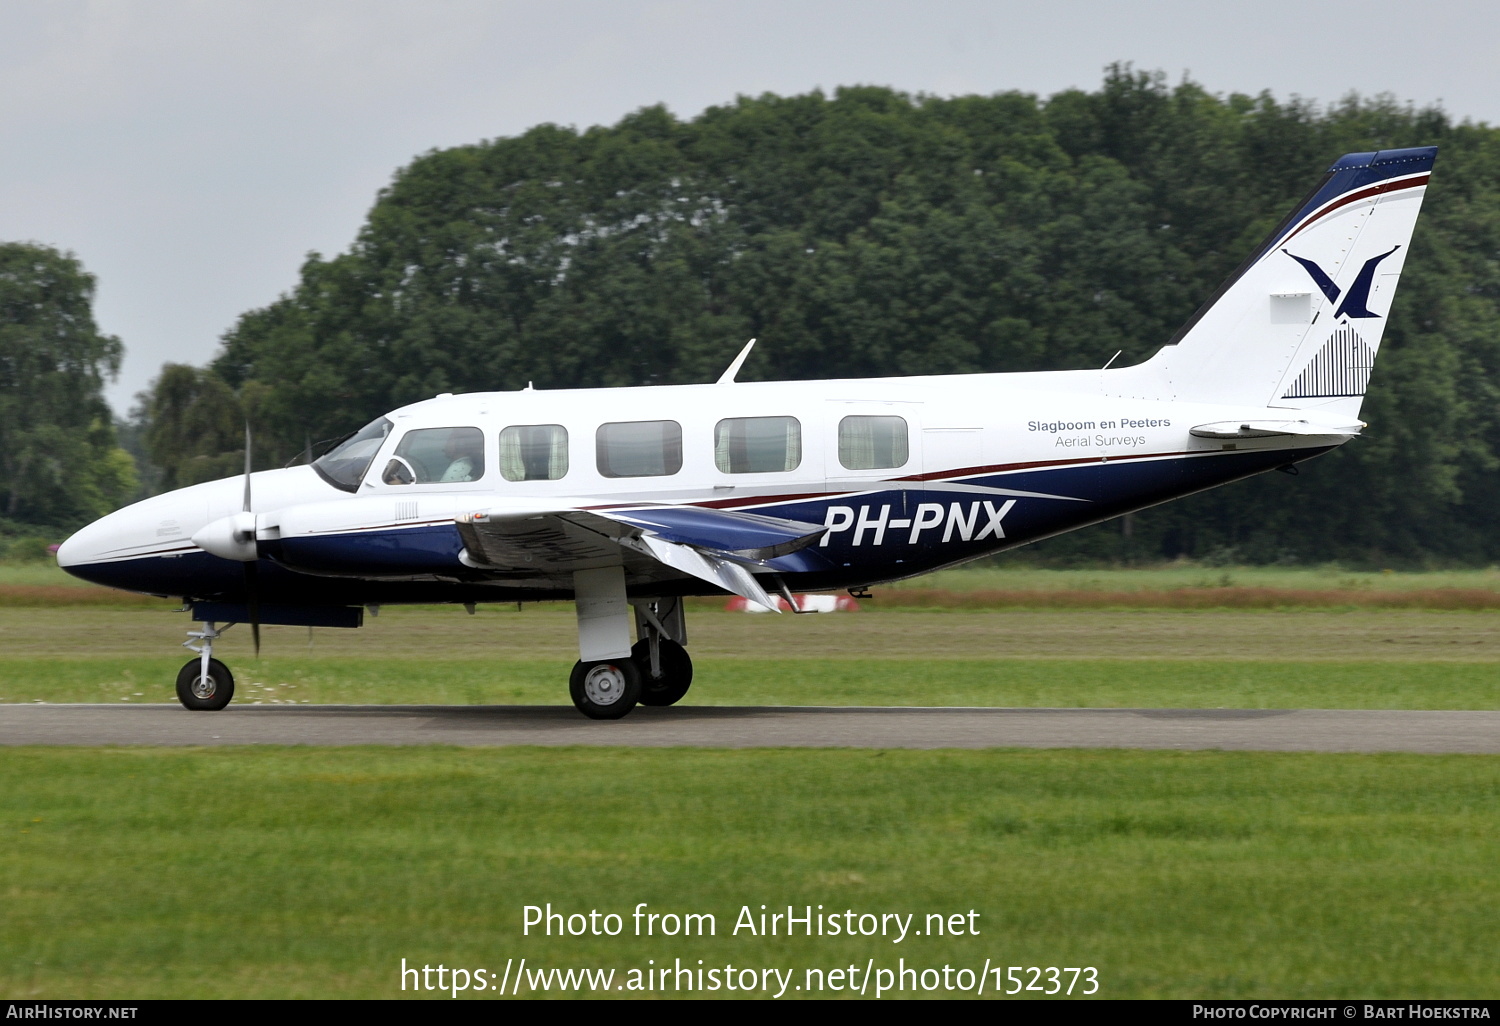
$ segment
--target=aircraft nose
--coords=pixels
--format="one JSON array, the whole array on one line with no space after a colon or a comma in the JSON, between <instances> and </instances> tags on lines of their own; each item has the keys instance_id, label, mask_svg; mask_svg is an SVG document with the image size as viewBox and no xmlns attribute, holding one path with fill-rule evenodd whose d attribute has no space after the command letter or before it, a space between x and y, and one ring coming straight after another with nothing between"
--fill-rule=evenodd
<instances>
[{"instance_id":1,"label":"aircraft nose","mask_svg":"<svg viewBox=\"0 0 1500 1026\"><path fill-rule=\"evenodd\" d=\"M113 533L112 526L105 523L112 518L108 516L79 530L65 540L56 551L56 559L59 566L75 576L82 576L80 569L100 560L108 546L107 540Z\"/></svg>"}]
</instances>

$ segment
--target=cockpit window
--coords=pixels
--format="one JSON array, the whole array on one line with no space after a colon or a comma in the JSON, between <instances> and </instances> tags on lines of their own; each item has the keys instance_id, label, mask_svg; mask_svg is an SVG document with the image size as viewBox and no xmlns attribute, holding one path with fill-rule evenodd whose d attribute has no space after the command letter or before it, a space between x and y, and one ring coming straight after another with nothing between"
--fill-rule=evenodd
<instances>
[{"instance_id":1,"label":"cockpit window","mask_svg":"<svg viewBox=\"0 0 1500 1026\"><path fill-rule=\"evenodd\" d=\"M484 441L482 432L473 426L408 430L380 475L386 485L471 482L479 480L484 475Z\"/></svg>"},{"instance_id":2,"label":"cockpit window","mask_svg":"<svg viewBox=\"0 0 1500 1026\"><path fill-rule=\"evenodd\" d=\"M393 428L392 422L383 417L370 423L314 462L312 466L325 481L337 488L350 492L355 492L382 444Z\"/></svg>"}]
</instances>

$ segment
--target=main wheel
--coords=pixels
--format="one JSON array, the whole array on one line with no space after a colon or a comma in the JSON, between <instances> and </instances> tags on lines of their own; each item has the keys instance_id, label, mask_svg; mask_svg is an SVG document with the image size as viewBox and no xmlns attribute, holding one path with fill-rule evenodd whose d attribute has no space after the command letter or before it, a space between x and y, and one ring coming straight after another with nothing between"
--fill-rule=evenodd
<instances>
[{"instance_id":1,"label":"main wheel","mask_svg":"<svg viewBox=\"0 0 1500 1026\"><path fill-rule=\"evenodd\" d=\"M658 658L660 674L652 676L649 641L642 638L632 649L632 661L638 666L642 681L640 703L647 706L663 707L672 705L684 697L691 685L693 674L692 660L683 646L667 638L658 641Z\"/></svg>"},{"instance_id":2,"label":"main wheel","mask_svg":"<svg viewBox=\"0 0 1500 1026\"><path fill-rule=\"evenodd\" d=\"M184 665L177 676L176 690L180 703L188 709L213 711L223 709L232 700L234 689L233 676L225 664L216 659L209 658L207 677L201 674L201 659L195 658Z\"/></svg>"},{"instance_id":3,"label":"main wheel","mask_svg":"<svg viewBox=\"0 0 1500 1026\"><path fill-rule=\"evenodd\" d=\"M593 719L617 719L623 717L635 707L640 698L641 678L636 664L630 659L576 662L570 677L570 693L575 706L586 716Z\"/></svg>"}]
</instances>

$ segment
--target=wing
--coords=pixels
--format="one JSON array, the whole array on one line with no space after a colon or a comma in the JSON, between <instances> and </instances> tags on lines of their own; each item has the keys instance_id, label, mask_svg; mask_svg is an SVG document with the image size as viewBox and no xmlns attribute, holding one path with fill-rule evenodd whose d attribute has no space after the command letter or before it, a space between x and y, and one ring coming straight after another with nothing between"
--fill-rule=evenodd
<instances>
[{"instance_id":1,"label":"wing","mask_svg":"<svg viewBox=\"0 0 1500 1026\"><path fill-rule=\"evenodd\" d=\"M571 587L571 575L577 571L623 564L632 586L694 577L750 600L777 608L749 568L814 545L826 530L823 526L751 514L682 506L658 506L537 511L490 510L464 514L455 519L465 550L460 558L468 565L491 572L498 578L543 579L558 587Z\"/></svg>"}]
</instances>

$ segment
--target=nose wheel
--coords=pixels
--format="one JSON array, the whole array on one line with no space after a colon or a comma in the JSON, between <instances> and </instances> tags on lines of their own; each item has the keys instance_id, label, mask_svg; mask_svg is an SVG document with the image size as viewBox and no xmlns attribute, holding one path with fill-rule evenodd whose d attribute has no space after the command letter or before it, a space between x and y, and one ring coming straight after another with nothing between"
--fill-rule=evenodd
<instances>
[{"instance_id":1,"label":"nose wheel","mask_svg":"<svg viewBox=\"0 0 1500 1026\"><path fill-rule=\"evenodd\" d=\"M186 663L177 674L176 690L179 700L184 707L191 710L217 711L227 706L233 697L234 687L233 676L225 664L216 659L209 658L205 669L202 659L196 658Z\"/></svg>"},{"instance_id":2,"label":"nose wheel","mask_svg":"<svg viewBox=\"0 0 1500 1026\"><path fill-rule=\"evenodd\" d=\"M213 642L234 624L219 629L214 622L204 622L200 630L187 632L189 639L182 646L196 653L195 657L183 666L177 675L176 692L180 702L186 709L198 711L215 711L223 709L230 703L234 692L234 679L226 665L212 657Z\"/></svg>"}]
</instances>

